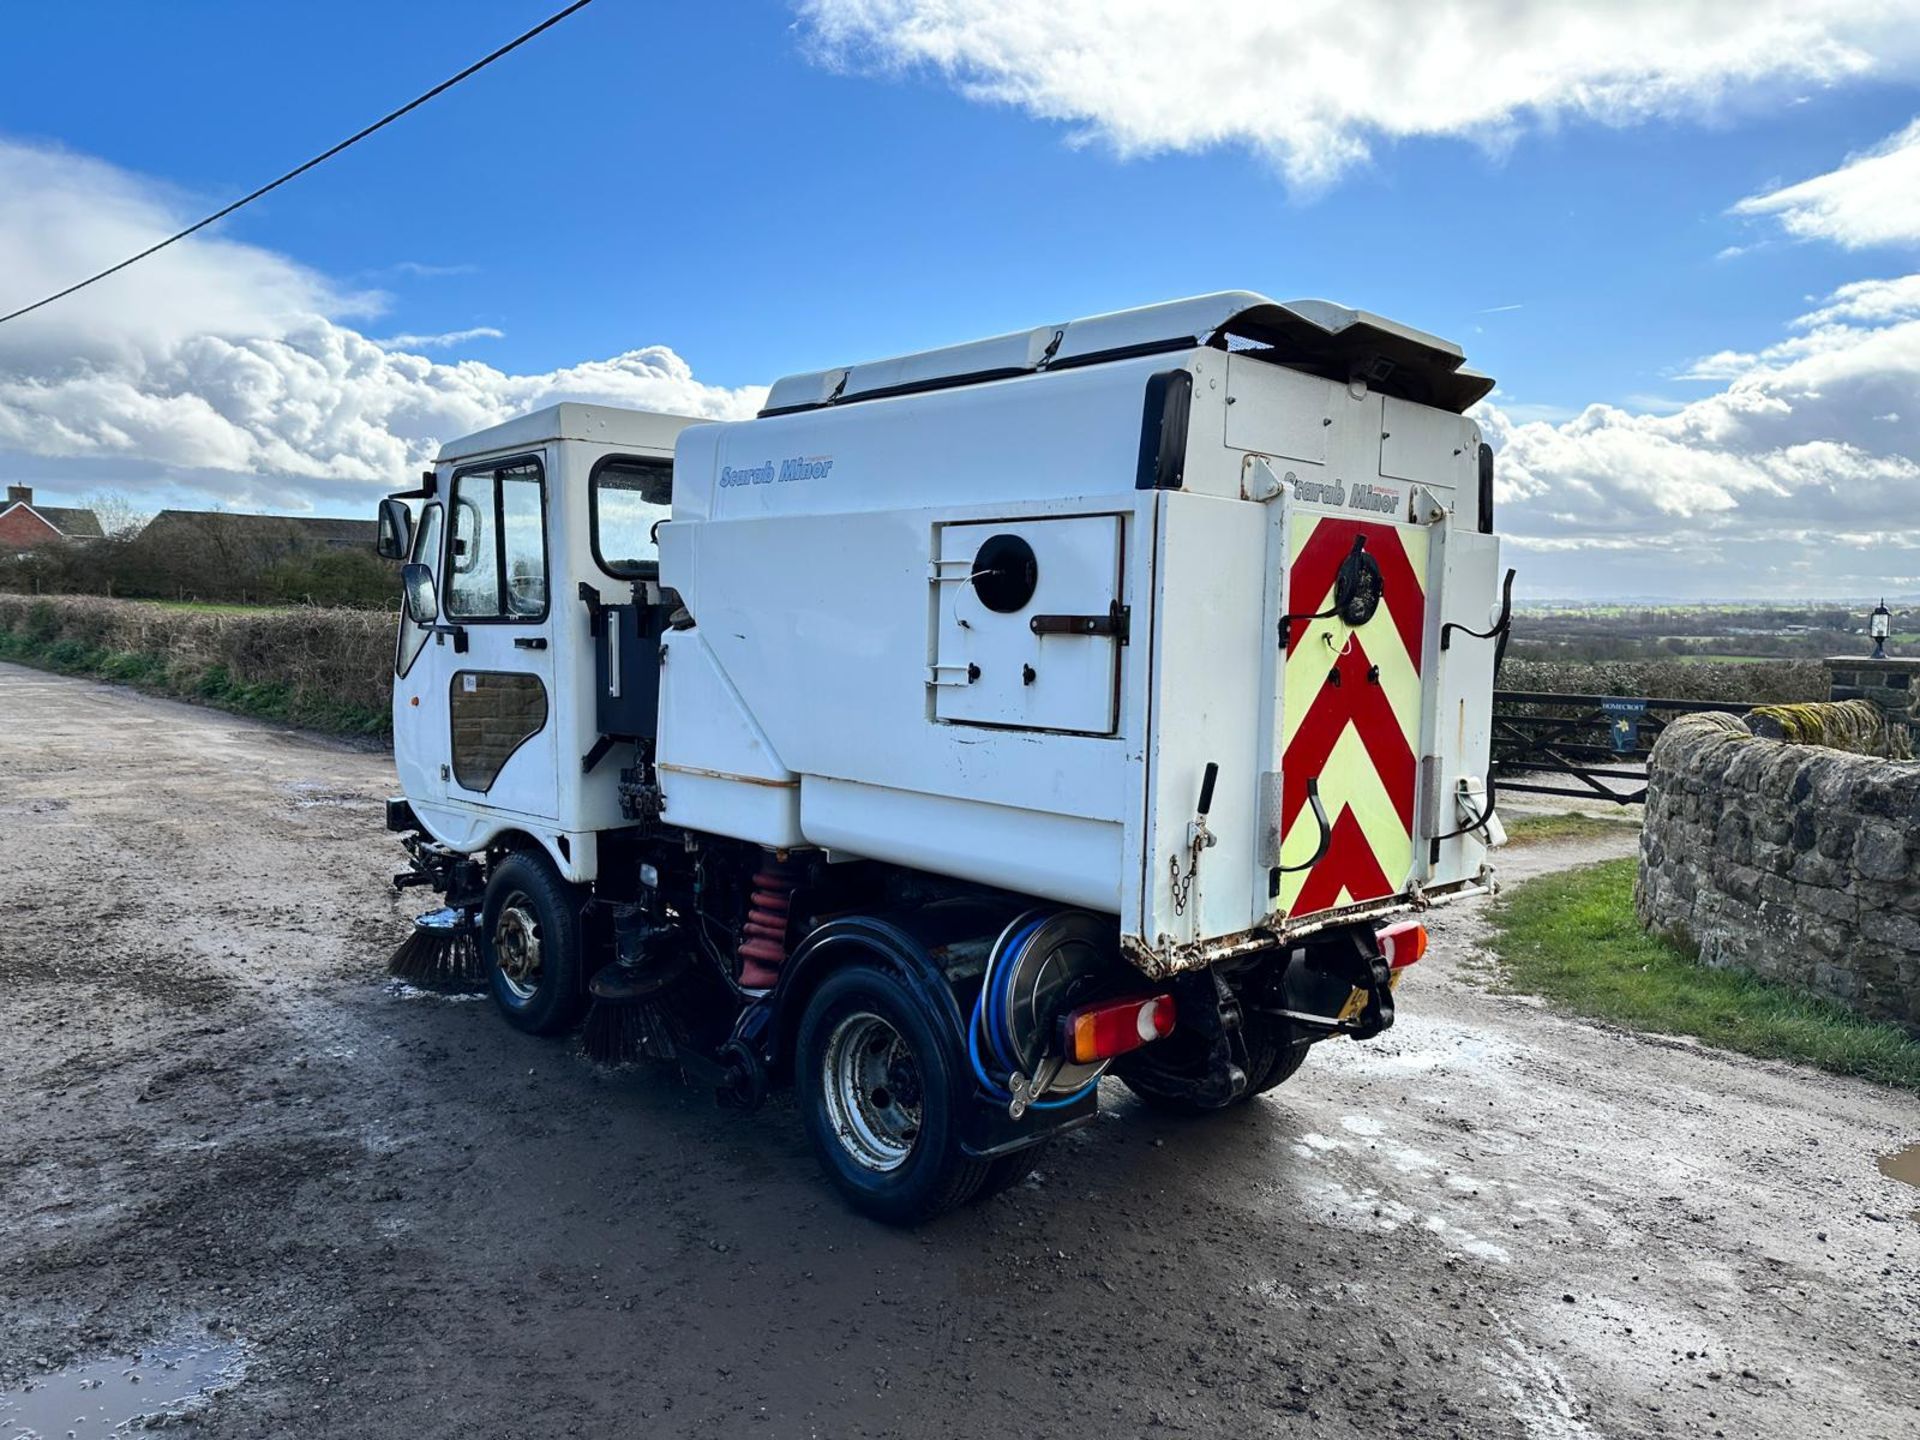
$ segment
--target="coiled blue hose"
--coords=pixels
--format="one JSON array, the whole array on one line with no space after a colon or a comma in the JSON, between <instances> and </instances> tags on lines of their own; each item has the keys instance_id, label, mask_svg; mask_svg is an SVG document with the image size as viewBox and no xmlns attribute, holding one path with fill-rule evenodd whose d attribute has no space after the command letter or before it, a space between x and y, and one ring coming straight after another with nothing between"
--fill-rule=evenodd
<instances>
[{"instance_id":1,"label":"coiled blue hose","mask_svg":"<svg viewBox=\"0 0 1920 1440\"><path fill-rule=\"evenodd\" d=\"M1041 918L1021 929L997 955L991 956L969 1023L968 1056L977 1080L992 1098L1003 1101L1012 1101L1012 1091L989 1075L981 1057L980 1037L984 1029L994 1062L1008 1075L1018 1068L1017 1058L1008 1056L1001 1047L1015 966L1011 963L1049 916ZM1050 1110L1073 1105L1094 1091L1098 1081L1098 1075L1070 1095L1056 1099L1031 1101L1028 1108Z\"/></svg>"}]
</instances>

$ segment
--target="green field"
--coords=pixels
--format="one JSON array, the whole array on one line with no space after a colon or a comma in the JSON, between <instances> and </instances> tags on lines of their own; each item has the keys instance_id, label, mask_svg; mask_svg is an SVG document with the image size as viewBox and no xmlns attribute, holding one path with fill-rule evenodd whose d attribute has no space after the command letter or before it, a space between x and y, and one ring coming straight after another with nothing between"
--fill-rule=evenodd
<instances>
[{"instance_id":1,"label":"green field","mask_svg":"<svg viewBox=\"0 0 1920 1440\"><path fill-rule=\"evenodd\" d=\"M1911 1090L1920 1090L1920 1042L1895 1026L1867 1021L1840 1007L1740 971L1704 968L1675 946L1643 932L1633 911L1632 892L1636 861L1629 858L1535 878L1516 885L1495 907L1493 948L1502 963L1498 983L1512 992L1539 995L1571 1013L1645 1032L1692 1036L1721 1048L1757 1056L1794 1061Z\"/></svg>"},{"instance_id":2,"label":"green field","mask_svg":"<svg viewBox=\"0 0 1920 1440\"><path fill-rule=\"evenodd\" d=\"M1592 814L1576 812L1520 814L1504 820L1510 844L1521 846L1529 844L1601 837L1639 831L1640 821L1625 815Z\"/></svg>"}]
</instances>

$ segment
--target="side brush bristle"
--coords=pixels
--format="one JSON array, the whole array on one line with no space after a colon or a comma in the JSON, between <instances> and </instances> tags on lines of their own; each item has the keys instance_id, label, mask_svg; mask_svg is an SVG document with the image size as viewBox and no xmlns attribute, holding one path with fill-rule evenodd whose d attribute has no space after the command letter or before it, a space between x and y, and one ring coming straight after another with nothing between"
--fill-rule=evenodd
<instances>
[{"instance_id":1,"label":"side brush bristle","mask_svg":"<svg viewBox=\"0 0 1920 1440\"><path fill-rule=\"evenodd\" d=\"M671 1061L676 1053L670 1029L659 1005L646 1001L614 1001L595 996L585 1018L581 1034L581 1049L590 1060L607 1065L635 1063L641 1060Z\"/></svg>"},{"instance_id":2,"label":"side brush bristle","mask_svg":"<svg viewBox=\"0 0 1920 1440\"><path fill-rule=\"evenodd\" d=\"M488 978L477 936L477 929L467 911L441 910L419 917L409 935L393 952L386 967L392 976L421 987L462 988L484 985Z\"/></svg>"}]
</instances>

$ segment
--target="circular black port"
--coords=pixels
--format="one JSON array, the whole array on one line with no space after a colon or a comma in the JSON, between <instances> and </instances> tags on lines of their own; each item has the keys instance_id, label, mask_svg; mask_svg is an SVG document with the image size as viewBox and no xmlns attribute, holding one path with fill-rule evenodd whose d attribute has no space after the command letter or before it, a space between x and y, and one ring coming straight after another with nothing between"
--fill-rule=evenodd
<instances>
[{"instance_id":1,"label":"circular black port","mask_svg":"<svg viewBox=\"0 0 1920 1440\"><path fill-rule=\"evenodd\" d=\"M1377 560L1357 545L1343 563L1336 578L1336 605L1341 619L1350 627L1361 627L1372 619L1380 603L1383 586L1381 570Z\"/></svg>"},{"instance_id":2,"label":"circular black port","mask_svg":"<svg viewBox=\"0 0 1920 1440\"><path fill-rule=\"evenodd\" d=\"M976 594L989 611L1006 614L1018 612L1031 601L1037 585L1037 561L1031 546L1018 535L1001 533L988 538L976 552L971 575Z\"/></svg>"}]
</instances>

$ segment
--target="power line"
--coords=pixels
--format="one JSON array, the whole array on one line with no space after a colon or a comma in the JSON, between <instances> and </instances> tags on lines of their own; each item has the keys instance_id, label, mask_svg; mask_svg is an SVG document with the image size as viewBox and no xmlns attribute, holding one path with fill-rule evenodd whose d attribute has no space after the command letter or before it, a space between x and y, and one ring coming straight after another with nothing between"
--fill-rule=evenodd
<instances>
[{"instance_id":1,"label":"power line","mask_svg":"<svg viewBox=\"0 0 1920 1440\"><path fill-rule=\"evenodd\" d=\"M136 263L222 219L345 150L421 106L583 9L591 0L575 0L560 11L428 91L318 155L183 230L114 265L42 299L0 317L0 324L19 318L85 288Z\"/></svg>"}]
</instances>

